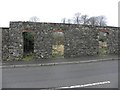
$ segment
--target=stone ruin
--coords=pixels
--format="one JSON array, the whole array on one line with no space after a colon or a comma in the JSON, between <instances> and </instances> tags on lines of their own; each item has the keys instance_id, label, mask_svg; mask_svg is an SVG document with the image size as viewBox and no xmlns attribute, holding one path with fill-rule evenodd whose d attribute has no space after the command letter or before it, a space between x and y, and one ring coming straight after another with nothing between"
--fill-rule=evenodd
<instances>
[{"instance_id":1,"label":"stone ruin","mask_svg":"<svg viewBox=\"0 0 120 90\"><path fill-rule=\"evenodd\" d=\"M52 35L53 32L58 31L58 32L61 31L64 35L64 58L69 58L85 56L98 56L99 54L99 42L100 32L104 33L107 44L107 54L118 54L118 31L120 28L118 27L114 27L106 26L102 27L98 26L89 26L73 24L54 23L49 23L31 22L10 22L10 27L8 28L0 28L1 34L2 32L2 59L3 61L16 60L21 60L24 54L24 46L23 44L24 40L23 33L27 32L31 32L34 33L34 44L33 51L35 56L34 57L34 58L39 60L44 59L48 59L52 58L52 46L54 41Z\"/></svg>"}]
</instances>

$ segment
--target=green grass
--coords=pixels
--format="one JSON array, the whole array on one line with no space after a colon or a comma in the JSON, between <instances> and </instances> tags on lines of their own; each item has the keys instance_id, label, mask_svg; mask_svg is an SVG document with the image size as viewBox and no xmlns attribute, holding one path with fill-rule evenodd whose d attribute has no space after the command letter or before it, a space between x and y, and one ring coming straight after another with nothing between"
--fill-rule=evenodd
<instances>
[{"instance_id":1,"label":"green grass","mask_svg":"<svg viewBox=\"0 0 120 90\"><path fill-rule=\"evenodd\" d=\"M107 55L107 48L99 48L99 55Z\"/></svg>"},{"instance_id":2,"label":"green grass","mask_svg":"<svg viewBox=\"0 0 120 90\"><path fill-rule=\"evenodd\" d=\"M23 57L23 61L32 61L34 58L34 54L27 54L29 55L24 55Z\"/></svg>"},{"instance_id":3,"label":"green grass","mask_svg":"<svg viewBox=\"0 0 120 90\"><path fill-rule=\"evenodd\" d=\"M52 56L54 58L63 58L64 56L64 45L53 45Z\"/></svg>"}]
</instances>

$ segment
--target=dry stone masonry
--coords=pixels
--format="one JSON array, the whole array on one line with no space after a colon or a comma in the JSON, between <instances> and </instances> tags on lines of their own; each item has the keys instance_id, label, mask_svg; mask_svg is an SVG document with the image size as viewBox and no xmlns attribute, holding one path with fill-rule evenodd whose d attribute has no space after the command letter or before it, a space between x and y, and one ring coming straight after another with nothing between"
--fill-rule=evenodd
<instances>
[{"instance_id":1,"label":"dry stone masonry","mask_svg":"<svg viewBox=\"0 0 120 90\"><path fill-rule=\"evenodd\" d=\"M1 28L1 31L2 35L1 33L2 41L2 60L8 60L9 58L9 28Z\"/></svg>"},{"instance_id":2,"label":"dry stone masonry","mask_svg":"<svg viewBox=\"0 0 120 90\"><path fill-rule=\"evenodd\" d=\"M24 32L30 32L34 33L34 54L35 60L48 59L52 58L52 46L54 41L52 35L53 32L56 31L62 31L64 35L64 58L68 58L86 56L95 56L99 55L99 33L102 32L106 34L105 39L106 37L108 54L118 54L118 31L120 28L116 27L112 27L106 26L107 27L90 26L86 26L74 24L70 24L54 23L48 23L30 22L10 22L10 27L8 28L1 28L2 32L2 58L4 61L11 60L22 60L22 58L24 54L23 33Z\"/></svg>"}]
</instances>

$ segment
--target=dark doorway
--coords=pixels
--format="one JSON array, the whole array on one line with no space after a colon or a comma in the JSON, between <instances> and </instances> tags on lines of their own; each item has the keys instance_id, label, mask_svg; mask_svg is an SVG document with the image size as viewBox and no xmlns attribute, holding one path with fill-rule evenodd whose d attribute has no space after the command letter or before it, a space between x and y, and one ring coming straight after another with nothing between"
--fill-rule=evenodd
<instances>
[{"instance_id":1,"label":"dark doorway","mask_svg":"<svg viewBox=\"0 0 120 90\"><path fill-rule=\"evenodd\" d=\"M24 56L26 54L30 54L34 52L34 34L31 32L23 32L23 44L24 48L23 46Z\"/></svg>"}]
</instances>

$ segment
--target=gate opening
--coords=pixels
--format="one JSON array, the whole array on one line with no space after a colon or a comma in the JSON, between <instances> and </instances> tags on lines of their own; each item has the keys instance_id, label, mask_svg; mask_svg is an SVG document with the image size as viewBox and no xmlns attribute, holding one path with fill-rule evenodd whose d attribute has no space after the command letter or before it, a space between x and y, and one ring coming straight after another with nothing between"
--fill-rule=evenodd
<instances>
[{"instance_id":1,"label":"gate opening","mask_svg":"<svg viewBox=\"0 0 120 90\"><path fill-rule=\"evenodd\" d=\"M62 30L55 30L55 32L54 30L52 34L54 35L52 35L53 37L52 52L52 57L55 58L64 58L64 34Z\"/></svg>"},{"instance_id":2,"label":"gate opening","mask_svg":"<svg viewBox=\"0 0 120 90\"><path fill-rule=\"evenodd\" d=\"M99 55L107 55L108 54L108 50L107 39L107 35L110 33L106 32L99 32Z\"/></svg>"},{"instance_id":3,"label":"gate opening","mask_svg":"<svg viewBox=\"0 0 120 90\"><path fill-rule=\"evenodd\" d=\"M23 49L24 55L28 55L33 53L34 51L34 34L31 32L23 32Z\"/></svg>"}]
</instances>

